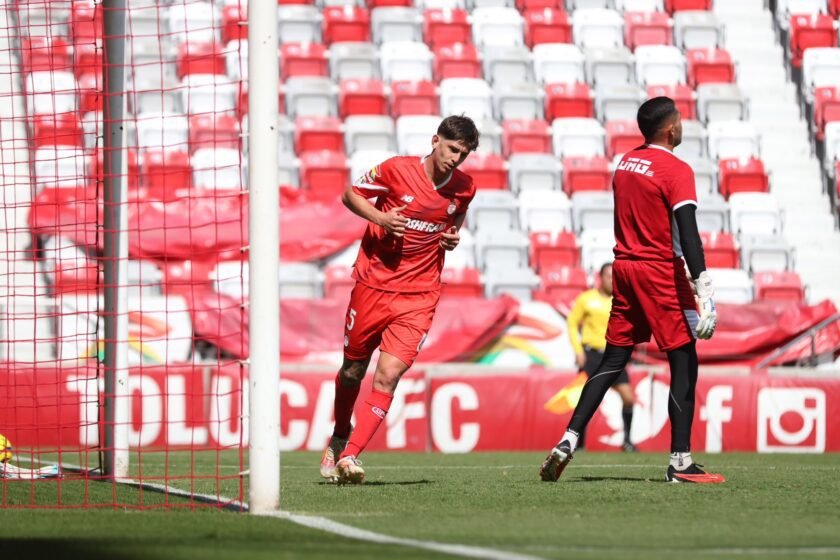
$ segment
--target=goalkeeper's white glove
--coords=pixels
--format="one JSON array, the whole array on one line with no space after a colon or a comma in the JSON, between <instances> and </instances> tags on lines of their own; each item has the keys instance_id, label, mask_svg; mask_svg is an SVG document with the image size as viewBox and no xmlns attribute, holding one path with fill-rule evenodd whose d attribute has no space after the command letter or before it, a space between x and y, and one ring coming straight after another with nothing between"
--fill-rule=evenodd
<instances>
[{"instance_id":1,"label":"goalkeeper's white glove","mask_svg":"<svg viewBox=\"0 0 840 560\"><path fill-rule=\"evenodd\" d=\"M707 272L703 271L697 279L692 280L692 285L694 289L700 317L696 329L697 337L701 339L710 339L714 333L717 321L717 316L715 304L713 298L714 290L711 278Z\"/></svg>"}]
</instances>

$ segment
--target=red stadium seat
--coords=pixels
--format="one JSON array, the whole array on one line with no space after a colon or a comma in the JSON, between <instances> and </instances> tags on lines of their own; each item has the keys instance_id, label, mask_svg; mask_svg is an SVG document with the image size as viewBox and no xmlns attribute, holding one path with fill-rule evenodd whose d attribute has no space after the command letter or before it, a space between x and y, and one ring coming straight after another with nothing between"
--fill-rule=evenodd
<instances>
[{"instance_id":1,"label":"red stadium seat","mask_svg":"<svg viewBox=\"0 0 840 560\"><path fill-rule=\"evenodd\" d=\"M568 13L561 9L553 8L539 8L537 9L529 9L524 12L525 28L525 42L530 49L535 45L545 43L572 43L572 28Z\"/></svg>"},{"instance_id":2,"label":"red stadium seat","mask_svg":"<svg viewBox=\"0 0 840 560\"><path fill-rule=\"evenodd\" d=\"M75 0L72 5L70 15L69 28L69 32L76 46L84 41L103 37L103 26L102 5L101 1L95 4L92 0Z\"/></svg>"},{"instance_id":3,"label":"red stadium seat","mask_svg":"<svg viewBox=\"0 0 840 560\"><path fill-rule=\"evenodd\" d=\"M557 232L533 232L529 234L530 244L530 261L537 272L565 267L574 267L580 265L580 250L577 245L575 233L566 231Z\"/></svg>"},{"instance_id":4,"label":"red stadium seat","mask_svg":"<svg viewBox=\"0 0 840 560\"><path fill-rule=\"evenodd\" d=\"M32 37L26 39L22 39L20 44L21 72L25 75L34 71L62 71L71 70L73 65L71 47L63 37Z\"/></svg>"},{"instance_id":5,"label":"red stadium seat","mask_svg":"<svg viewBox=\"0 0 840 560\"><path fill-rule=\"evenodd\" d=\"M740 268L740 257L738 249L736 247L734 238L731 234L717 231L713 232L705 231L701 231L700 233L703 246L705 259L707 267L714 268Z\"/></svg>"},{"instance_id":6,"label":"red stadium seat","mask_svg":"<svg viewBox=\"0 0 840 560\"><path fill-rule=\"evenodd\" d=\"M335 117L323 117L308 116L296 118L294 125L294 139L297 153L326 150L344 154L344 135L340 120Z\"/></svg>"},{"instance_id":7,"label":"red stadium seat","mask_svg":"<svg viewBox=\"0 0 840 560\"><path fill-rule=\"evenodd\" d=\"M556 308L568 311L579 294L589 288L586 273L583 269L576 266L564 267L544 270L540 273L541 285L540 289L533 292L534 299L552 304Z\"/></svg>"},{"instance_id":8,"label":"red stadium seat","mask_svg":"<svg viewBox=\"0 0 840 560\"><path fill-rule=\"evenodd\" d=\"M687 80L690 87L695 88L702 83L733 83L735 79L735 69L730 54L722 49L710 49L701 48L697 49L690 49L686 52L687 68Z\"/></svg>"},{"instance_id":9,"label":"red stadium seat","mask_svg":"<svg viewBox=\"0 0 840 560\"><path fill-rule=\"evenodd\" d=\"M240 149L241 130L238 120L232 115L214 113L212 114L202 114L191 116L189 122L189 149L191 155L197 148L207 147Z\"/></svg>"},{"instance_id":10,"label":"red stadium seat","mask_svg":"<svg viewBox=\"0 0 840 560\"><path fill-rule=\"evenodd\" d=\"M281 77L284 81L291 77L302 76L329 76L329 62L327 50L324 45L316 43L283 43L281 47Z\"/></svg>"},{"instance_id":11,"label":"red stadium seat","mask_svg":"<svg viewBox=\"0 0 840 560\"><path fill-rule=\"evenodd\" d=\"M197 293L201 293L206 289L212 289L210 275L215 263L197 260L193 261L183 261L167 262L163 265L164 279L164 290L167 295L182 295L190 301Z\"/></svg>"},{"instance_id":12,"label":"red stadium seat","mask_svg":"<svg viewBox=\"0 0 840 560\"><path fill-rule=\"evenodd\" d=\"M79 100L79 111L81 115L91 112L99 111L103 111L103 101L104 97L103 90L103 78L101 74L95 73L83 74L78 78Z\"/></svg>"},{"instance_id":13,"label":"red stadium seat","mask_svg":"<svg viewBox=\"0 0 840 560\"><path fill-rule=\"evenodd\" d=\"M35 115L33 121L32 146L36 149L43 146L73 146L81 148L84 144L83 128L79 116L75 113L64 113L52 115Z\"/></svg>"},{"instance_id":14,"label":"red stadium seat","mask_svg":"<svg viewBox=\"0 0 840 560\"><path fill-rule=\"evenodd\" d=\"M668 13L672 15L675 11L690 10L712 11L713 0L665 0L665 8Z\"/></svg>"},{"instance_id":15,"label":"red stadium seat","mask_svg":"<svg viewBox=\"0 0 840 560\"><path fill-rule=\"evenodd\" d=\"M485 190L503 190L508 189L508 172L503 158L497 154L477 152L472 154L461 164L460 169L473 177L477 189Z\"/></svg>"},{"instance_id":16,"label":"red stadium seat","mask_svg":"<svg viewBox=\"0 0 840 560\"><path fill-rule=\"evenodd\" d=\"M352 267L337 265L325 266L324 273L324 297L328 299L337 299L349 301L350 294L356 282L352 277Z\"/></svg>"},{"instance_id":17,"label":"red stadium seat","mask_svg":"<svg viewBox=\"0 0 840 560\"><path fill-rule=\"evenodd\" d=\"M423 30L425 42L433 49L438 47L460 43L472 43L472 34L467 12L461 9L444 10L440 9L427 9L424 13L424 23Z\"/></svg>"},{"instance_id":18,"label":"red stadium seat","mask_svg":"<svg viewBox=\"0 0 840 560\"><path fill-rule=\"evenodd\" d=\"M563 171L563 189L570 197L574 192L587 191L607 191L611 189L611 175L608 158L595 156L597 157L571 157L562 159Z\"/></svg>"},{"instance_id":19,"label":"red stadium seat","mask_svg":"<svg viewBox=\"0 0 840 560\"><path fill-rule=\"evenodd\" d=\"M223 45L233 40L247 40L248 36L247 17L247 2L240 5L224 5L222 13L222 19L221 34Z\"/></svg>"},{"instance_id":20,"label":"red stadium seat","mask_svg":"<svg viewBox=\"0 0 840 560\"><path fill-rule=\"evenodd\" d=\"M237 114L240 121L246 114L247 116L249 108L248 99L248 91L247 80L244 80L239 83L239 90L237 104ZM281 85L280 83L278 105L280 114L286 114L285 99L285 91L282 83Z\"/></svg>"},{"instance_id":21,"label":"red stadium seat","mask_svg":"<svg viewBox=\"0 0 840 560\"><path fill-rule=\"evenodd\" d=\"M733 192L769 192L769 180L763 162L755 157L748 159L723 159L719 161L719 189L722 196L727 199Z\"/></svg>"},{"instance_id":22,"label":"red stadium seat","mask_svg":"<svg viewBox=\"0 0 840 560\"><path fill-rule=\"evenodd\" d=\"M78 78L86 74L103 74L103 49L101 39L97 43L91 42L80 43L74 46L73 58L74 60L74 73Z\"/></svg>"},{"instance_id":23,"label":"red stadium seat","mask_svg":"<svg viewBox=\"0 0 840 560\"><path fill-rule=\"evenodd\" d=\"M639 129L636 121L609 121L605 123L607 150L607 156L611 159L619 154L623 154L645 143L644 138Z\"/></svg>"},{"instance_id":24,"label":"red stadium seat","mask_svg":"<svg viewBox=\"0 0 840 560\"><path fill-rule=\"evenodd\" d=\"M315 0L278 0L278 5L311 5L315 4Z\"/></svg>"},{"instance_id":25,"label":"red stadium seat","mask_svg":"<svg viewBox=\"0 0 840 560\"><path fill-rule=\"evenodd\" d=\"M78 296L84 294L95 295L102 284L98 266L95 260L84 257L82 258L56 259L54 273L52 277L52 284L53 295L71 295Z\"/></svg>"},{"instance_id":26,"label":"red stadium seat","mask_svg":"<svg viewBox=\"0 0 840 560\"><path fill-rule=\"evenodd\" d=\"M808 15L792 15L790 19L790 26L789 30L791 63L794 68L801 67L803 54L806 49L816 47L836 47L838 43L837 31L833 17L827 14L812 14Z\"/></svg>"},{"instance_id":27,"label":"red stadium seat","mask_svg":"<svg viewBox=\"0 0 840 560\"><path fill-rule=\"evenodd\" d=\"M143 154L142 169L142 184L148 191L150 197L157 200L169 201L179 197L191 188L193 175L189 155L186 151L176 150L145 150Z\"/></svg>"},{"instance_id":28,"label":"red stadium seat","mask_svg":"<svg viewBox=\"0 0 840 560\"><path fill-rule=\"evenodd\" d=\"M815 88L814 93L814 103L813 110L814 128L816 131L816 136L819 141L824 141L825 125L830 122L840 121L840 87L834 86L827 86Z\"/></svg>"},{"instance_id":29,"label":"red stadium seat","mask_svg":"<svg viewBox=\"0 0 840 560\"><path fill-rule=\"evenodd\" d=\"M696 119L696 103L695 94L691 87L680 84L675 85L652 85L647 87L647 94L648 98L663 96L669 97L674 100L676 105L680 112L683 119Z\"/></svg>"},{"instance_id":30,"label":"red stadium seat","mask_svg":"<svg viewBox=\"0 0 840 560\"><path fill-rule=\"evenodd\" d=\"M801 303L805 302L805 292L799 274L793 271L764 271L762 272L755 272L753 276L756 298L759 301L790 301Z\"/></svg>"},{"instance_id":31,"label":"red stadium seat","mask_svg":"<svg viewBox=\"0 0 840 560\"><path fill-rule=\"evenodd\" d=\"M370 28L370 12L365 8L349 5L343 6L328 6L323 9L323 41L327 46L335 42L346 42L350 41L363 42L369 42L371 37Z\"/></svg>"},{"instance_id":32,"label":"red stadium seat","mask_svg":"<svg viewBox=\"0 0 840 560\"><path fill-rule=\"evenodd\" d=\"M126 151L127 155L127 167L128 187L133 189L140 186L140 170L138 162L138 155L135 149L130 149ZM104 152L101 150L96 150L90 157L88 164L88 173L92 181L100 182L104 181Z\"/></svg>"},{"instance_id":33,"label":"red stadium seat","mask_svg":"<svg viewBox=\"0 0 840 560\"><path fill-rule=\"evenodd\" d=\"M396 81L391 83L391 115L395 119L403 115L439 115L439 99L436 86L432 81L418 81L414 82L404 81Z\"/></svg>"},{"instance_id":34,"label":"red stadium seat","mask_svg":"<svg viewBox=\"0 0 840 560\"><path fill-rule=\"evenodd\" d=\"M484 290L479 271L474 268L444 268L441 273L441 296L469 297L484 298Z\"/></svg>"},{"instance_id":35,"label":"red stadium seat","mask_svg":"<svg viewBox=\"0 0 840 560\"><path fill-rule=\"evenodd\" d=\"M355 79L341 80L339 96L339 112L342 119L352 115L385 115L388 111L388 101L383 83L379 80Z\"/></svg>"},{"instance_id":36,"label":"red stadium seat","mask_svg":"<svg viewBox=\"0 0 840 560\"><path fill-rule=\"evenodd\" d=\"M667 14L659 12L625 12L624 43L631 51L641 45L673 45L673 35L672 22Z\"/></svg>"},{"instance_id":37,"label":"red stadium seat","mask_svg":"<svg viewBox=\"0 0 840 560\"><path fill-rule=\"evenodd\" d=\"M215 43L208 43L200 42L186 41L179 45L179 51L177 65L177 74L179 79L191 74L211 74L226 75L226 62L222 47Z\"/></svg>"},{"instance_id":38,"label":"red stadium seat","mask_svg":"<svg viewBox=\"0 0 840 560\"><path fill-rule=\"evenodd\" d=\"M840 18L840 0L829 0L828 5L829 13L835 18Z\"/></svg>"},{"instance_id":39,"label":"red stadium seat","mask_svg":"<svg viewBox=\"0 0 840 560\"><path fill-rule=\"evenodd\" d=\"M547 122L543 120L518 120L505 120L502 124L503 128L502 149L505 157L517 152L552 153L552 144L550 128Z\"/></svg>"},{"instance_id":40,"label":"red stadium seat","mask_svg":"<svg viewBox=\"0 0 840 560\"><path fill-rule=\"evenodd\" d=\"M594 105L589 86L585 83L576 83L572 84L562 83L554 83L545 86L545 111L546 119L550 122L557 118L572 117L583 117L590 118L594 116Z\"/></svg>"},{"instance_id":41,"label":"red stadium seat","mask_svg":"<svg viewBox=\"0 0 840 560\"><path fill-rule=\"evenodd\" d=\"M440 46L434 49L434 74L436 82L448 78L482 78L482 68L476 48L470 44L457 43L457 44Z\"/></svg>"},{"instance_id":42,"label":"red stadium seat","mask_svg":"<svg viewBox=\"0 0 840 560\"><path fill-rule=\"evenodd\" d=\"M311 151L299 154L301 187L308 190L314 197L326 199L338 199L350 182L348 163L345 154L327 151Z\"/></svg>"},{"instance_id":43,"label":"red stadium seat","mask_svg":"<svg viewBox=\"0 0 840 560\"><path fill-rule=\"evenodd\" d=\"M412 0L367 0L367 8L372 9L379 7L411 7L414 5Z\"/></svg>"},{"instance_id":44,"label":"red stadium seat","mask_svg":"<svg viewBox=\"0 0 840 560\"><path fill-rule=\"evenodd\" d=\"M565 4L564 0L516 0L515 5L518 11L524 13L530 10L557 9L560 10L565 10Z\"/></svg>"}]
</instances>

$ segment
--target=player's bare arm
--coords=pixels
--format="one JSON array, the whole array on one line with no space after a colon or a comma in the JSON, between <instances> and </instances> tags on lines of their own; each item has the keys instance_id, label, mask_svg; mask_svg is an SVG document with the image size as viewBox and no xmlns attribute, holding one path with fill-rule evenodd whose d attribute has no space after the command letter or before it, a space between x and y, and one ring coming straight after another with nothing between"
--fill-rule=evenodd
<instances>
[{"instance_id":1,"label":"player's bare arm","mask_svg":"<svg viewBox=\"0 0 840 560\"><path fill-rule=\"evenodd\" d=\"M397 237L402 237L405 232L405 226L408 219L400 213L405 210L406 205L392 208L386 212L382 212L369 203L367 199L355 192L354 193L352 186L346 189L342 196L342 201L347 208L357 215L385 229L387 233L391 234Z\"/></svg>"}]
</instances>

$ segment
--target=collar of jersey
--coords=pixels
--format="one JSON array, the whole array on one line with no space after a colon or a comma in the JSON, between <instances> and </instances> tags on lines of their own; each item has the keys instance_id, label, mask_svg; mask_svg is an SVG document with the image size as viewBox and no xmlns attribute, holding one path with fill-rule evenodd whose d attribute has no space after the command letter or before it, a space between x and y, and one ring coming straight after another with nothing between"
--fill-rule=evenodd
<instances>
[{"instance_id":1,"label":"collar of jersey","mask_svg":"<svg viewBox=\"0 0 840 560\"><path fill-rule=\"evenodd\" d=\"M447 185L450 180L451 180L453 173L450 173L444 181L439 184L433 186L435 190L438 190L442 188ZM421 166L429 156L428 155L420 158L420 160Z\"/></svg>"},{"instance_id":2,"label":"collar of jersey","mask_svg":"<svg viewBox=\"0 0 840 560\"><path fill-rule=\"evenodd\" d=\"M673 154L673 152L664 147L654 144L647 144L645 145L649 148L657 149Z\"/></svg>"}]
</instances>

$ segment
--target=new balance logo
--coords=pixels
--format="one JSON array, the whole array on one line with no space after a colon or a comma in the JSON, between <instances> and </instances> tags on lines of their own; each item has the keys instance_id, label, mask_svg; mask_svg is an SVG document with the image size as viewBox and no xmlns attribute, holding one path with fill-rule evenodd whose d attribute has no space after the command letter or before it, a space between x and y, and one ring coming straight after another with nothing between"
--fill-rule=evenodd
<instances>
[{"instance_id":1,"label":"new balance logo","mask_svg":"<svg viewBox=\"0 0 840 560\"><path fill-rule=\"evenodd\" d=\"M411 203L414 199L415 198L411 195L406 194L401 197L401 200L408 204L409 203Z\"/></svg>"},{"instance_id":2,"label":"new balance logo","mask_svg":"<svg viewBox=\"0 0 840 560\"><path fill-rule=\"evenodd\" d=\"M446 225L446 224L433 223L415 219L409 219L405 226L408 229L423 232L428 232L433 233L443 231Z\"/></svg>"},{"instance_id":3,"label":"new balance logo","mask_svg":"<svg viewBox=\"0 0 840 560\"><path fill-rule=\"evenodd\" d=\"M372 412L381 419L384 419L386 415L386 411L385 411L379 407L374 406L371 409Z\"/></svg>"},{"instance_id":4,"label":"new balance logo","mask_svg":"<svg viewBox=\"0 0 840 560\"><path fill-rule=\"evenodd\" d=\"M621 161L617 167L617 170L623 170L630 171L647 176L653 176L654 172L649 170L651 163L650 161L632 157L629 157L625 160Z\"/></svg>"}]
</instances>

